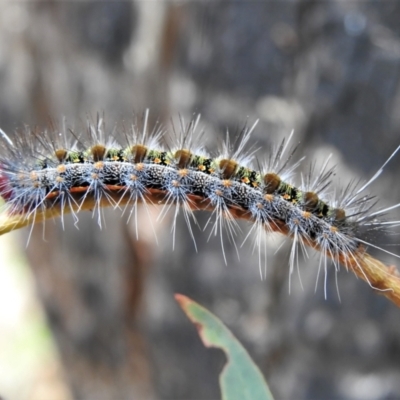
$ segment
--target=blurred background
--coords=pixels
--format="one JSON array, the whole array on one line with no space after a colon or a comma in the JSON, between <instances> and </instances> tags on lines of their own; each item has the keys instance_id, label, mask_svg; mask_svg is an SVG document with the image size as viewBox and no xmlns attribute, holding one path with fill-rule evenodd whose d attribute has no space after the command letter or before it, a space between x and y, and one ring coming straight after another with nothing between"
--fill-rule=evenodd
<instances>
[{"instance_id":1,"label":"blurred background","mask_svg":"<svg viewBox=\"0 0 400 400\"><path fill-rule=\"evenodd\" d=\"M339 301L333 268L329 268L326 301L321 277L317 285L318 256L300 262L302 287L295 273L289 295L288 246L281 237L268 237L268 279L260 281L257 257L248 241L240 250L240 261L231 242L224 240L228 263L224 263L219 239L194 228L198 249L196 253L183 219L179 218L175 247L172 251L171 216L157 221L158 210L152 208L149 216L141 209L139 213L139 240L133 225L117 212L104 211L105 225L101 231L90 213L80 215L79 231L67 217L64 231L59 220L0 237L0 394L6 399L36 400L107 399L219 399L218 375L225 361L220 351L204 349L195 331L172 297L176 291L195 299L220 317L246 347L267 378L276 399L394 399L400 397L400 318L395 306L344 270L338 275ZM400 142L400 1L298 1L228 1L80 2L44 1L0 2L0 125L7 133L25 125L46 126L50 117L78 126L89 116L104 111L110 131L116 121L130 121L149 107L152 124L158 119L170 127L170 120L200 113L211 149L228 129L235 133L247 121L261 119L252 137L261 149L257 155L262 161L268 148L295 129L295 143L300 142L299 156L306 155L305 170L312 161L322 164L330 153L338 169L336 180L340 188L352 178L366 180L374 174ZM397 155L371 189L385 206L399 201L398 174L400 159ZM398 235L375 238L396 253ZM200 226L204 226L209 214L197 214ZM150 228L149 219L156 225L158 245ZM399 265L399 261L384 257L385 262Z\"/></svg>"}]
</instances>

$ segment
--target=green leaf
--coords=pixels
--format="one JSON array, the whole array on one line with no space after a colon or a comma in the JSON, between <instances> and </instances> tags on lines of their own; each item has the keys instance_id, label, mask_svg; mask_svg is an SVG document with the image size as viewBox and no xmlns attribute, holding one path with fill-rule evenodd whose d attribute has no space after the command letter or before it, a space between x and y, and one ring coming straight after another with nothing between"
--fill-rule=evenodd
<instances>
[{"instance_id":1,"label":"green leaf","mask_svg":"<svg viewBox=\"0 0 400 400\"><path fill-rule=\"evenodd\" d=\"M224 351L228 360L220 376L220 384L223 400L273 400L272 395L259 369L254 363L245 349L222 322L216 317L202 306L185 296L180 294L175 294L176 299L188 317L195 325L203 342L206 347L215 347Z\"/></svg>"}]
</instances>

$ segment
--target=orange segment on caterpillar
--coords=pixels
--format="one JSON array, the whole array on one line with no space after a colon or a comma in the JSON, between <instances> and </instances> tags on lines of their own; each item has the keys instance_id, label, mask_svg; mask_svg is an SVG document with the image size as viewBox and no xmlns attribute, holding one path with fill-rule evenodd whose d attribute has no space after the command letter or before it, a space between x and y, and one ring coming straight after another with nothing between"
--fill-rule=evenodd
<instances>
[{"instance_id":1,"label":"orange segment on caterpillar","mask_svg":"<svg viewBox=\"0 0 400 400\"><path fill-rule=\"evenodd\" d=\"M293 242L290 257L290 275L295 270L299 246L305 254L305 244L321 252L320 267L326 271L328 258L332 260L336 270L342 265L352 270L374 287L386 292L394 288L382 283L382 277L375 279L363 266L367 246L378 247L366 239L366 234L398 223L398 221L383 221L378 218L400 204L384 209L374 209L375 201L364 192L380 174L387 163L396 154L398 148L371 180L361 187L350 184L335 198L330 198L329 189L333 174L327 160L317 175L314 164L298 186L293 181L294 172L303 159L293 162L294 148L289 150L294 132L274 150L260 167L254 168L255 149L247 146L257 122L249 128L245 127L232 143L228 134L220 152L212 156L203 147L203 134L198 131L199 115L187 124L181 118L178 129L173 126L173 140L164 147L160 142L166 131L158 125L148 133L148 111L146 111L142 130L135 125L124 131L124 141L118 142L114 133L106 134L103 118L99 118L95 124L89 123L85 133L50 131L25 131L14 135L12 140L2 131L0 159L0 194L6 202L2 217L12 221L18 227L46 219L50 216L72 213L77 224L79 212L90 209L97 217L98 225L102 224L100 209L108 205L126 211L128 220L138 212L137 204L163 204L159 218L163 218L170 209L174 210L172 231L175 239L176 217L182 211L195 244L191 221L196 222L194 210L211 210L211 216L207 224L212 226L210 235L219 233L224 257L226 263L222 230L226 228L229 238L235 242L238 231L237 219L245 219L251 222L248 235L255 233L255 247L262 248L262 236L263 232L277 231L287 235ZM0 222L0 233L13 229L12 223L2 230ZM265 275L263 268L259 249L261 276ZM394 275L380 266L383 275ZM399 257L381 248L384 252Z\"/></svg>"}]
</instances>

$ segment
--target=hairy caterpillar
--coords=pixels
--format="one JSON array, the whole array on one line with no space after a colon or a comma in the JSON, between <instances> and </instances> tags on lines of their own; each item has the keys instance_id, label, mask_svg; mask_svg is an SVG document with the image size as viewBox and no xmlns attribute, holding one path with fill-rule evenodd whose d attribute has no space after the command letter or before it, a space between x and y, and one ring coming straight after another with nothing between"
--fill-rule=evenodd
<instances>
[{"instance_id":1,"label":"hairy caterpillar","mask_svg":"<svg viewBox=\"0 0 400 400\"><path fill-rule=\"evenodd\" d=\"M246 219L252 222L249 234L256 231L256 245L260 246L261 231L278 231L293 239L290 257L290 274L295 268L299 247L304 250L306 244L321 252L320 265L326 270L328 258L332 260L336 270L342 265L352 270L376 289L387 292L389 298L400 303L400 296L395 289L400 283L395 270L386 267L366 254L367 246L376 247L368 238L368 234L395 225L399 221L384 221L380 217L400 204L384 209L375 209L375 202L371 196L365 194L366 189L381 173L385 166L398 150L394 152L377 173L363 186L352 183L334 197L330 191L333 168L328 167L328 159L316 175L314 165L298 186L293 183L294 172L300 162L292 162L295 148L289 149L293 133L270 153L266 161L253 166L255 150L247 144L256 125L245 127L232 144L228 135L218 154L214 158L202 146L202 133L198 132L199 116L193 119L186 125L181 118L179 129L175 129L169 144L162 146L161 139L166 132L158 124L150 133L148 129L148 110L141 130L134 123L128 131L124 129L123 140L117 141L117 131L107 135L103 118L98 117L96 123L89 123L84 134L71 131L61 133L55 128L44 131L27 131L16 134L12 140L2 131L0 162L0 194L6 202L0 226L1 233L52 217L72 213L77 224L79 211L92 210L101 226L101 207L108 206L124 209L128 220L137 212L137 203L163 204L160 217L173 207L175 216L182 210L191 235L194 240L191 224L194 210L208 210L212 214L206 225L211 225L211 234L219 233L225 259L222 230L225 226L229 237L235 241L238 219Z\"/></svg>"}]
</instances>

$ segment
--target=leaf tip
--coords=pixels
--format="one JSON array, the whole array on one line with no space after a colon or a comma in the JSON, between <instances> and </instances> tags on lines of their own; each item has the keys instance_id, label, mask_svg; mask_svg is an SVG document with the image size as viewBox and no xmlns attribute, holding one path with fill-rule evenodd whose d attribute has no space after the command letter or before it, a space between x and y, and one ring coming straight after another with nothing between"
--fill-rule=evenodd
<instances>
[{"instance_id":1,"label":"leaf tip","mask_svg":"<svg viewBox=\"0 0 400 400\"><path fill-rule=\"evenodd\" d=\"M176 293L174 295L175 299L182 308L185 309L192 301L186 296L182 294Z\"/></svg>"}]
</instances>

